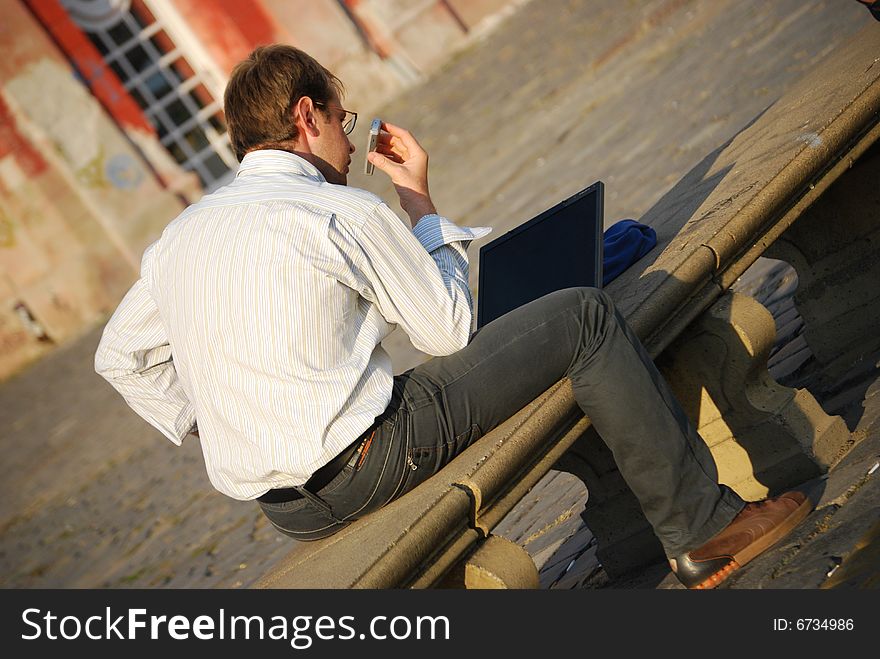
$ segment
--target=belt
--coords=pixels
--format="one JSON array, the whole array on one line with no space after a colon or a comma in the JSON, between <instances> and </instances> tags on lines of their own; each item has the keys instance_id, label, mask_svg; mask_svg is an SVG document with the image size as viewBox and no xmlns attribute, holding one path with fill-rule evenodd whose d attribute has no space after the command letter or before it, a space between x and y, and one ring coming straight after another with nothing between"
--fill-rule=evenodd
<instances>
[{"instance_id":1,"label":"belt","mask_svg":"<svg viewBox=\"0 0 880 659\"><path fill-rule=\"evenodd\" d=\"M353 461L356 455L360 456L357 462L357 468L361 465L366 456L375 433L374 427L369 435L360 437L325 465L316 471L308 481L301 487L312 493L317 493L333 480L349 463ZM295 487L271 489L256 500L265 503L281 503L299 499L303 496Z\"/></svg>"}]
</instances>

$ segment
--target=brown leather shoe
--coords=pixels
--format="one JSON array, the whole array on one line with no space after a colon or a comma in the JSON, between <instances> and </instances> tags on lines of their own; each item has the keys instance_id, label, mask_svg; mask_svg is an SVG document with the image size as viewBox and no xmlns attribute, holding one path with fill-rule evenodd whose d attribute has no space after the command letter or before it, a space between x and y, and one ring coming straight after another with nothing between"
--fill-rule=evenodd
<instances>
[{"instance_id":1,"label":"brown leather shoe","mask_svg":"<svg viewBox=\"0 0 880 659\"><path fill-rule=\"evenodd\" d=\"M708 589L716 587L735 571L790 533L813 510L814 502L802 492L792 490L777 497L747 504L728 526L702 546L697 549L670 560L673 571L681 582L689 589Z\"/></svg>"}]
</instances>

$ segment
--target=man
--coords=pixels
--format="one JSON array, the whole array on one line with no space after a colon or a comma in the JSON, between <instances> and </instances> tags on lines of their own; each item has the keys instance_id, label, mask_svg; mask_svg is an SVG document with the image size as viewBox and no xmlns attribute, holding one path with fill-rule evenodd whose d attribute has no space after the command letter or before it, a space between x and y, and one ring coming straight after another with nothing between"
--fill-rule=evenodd
<instances>
[{"instance_id":1,"label":"man","mask_svg":"<svg viewBox=\"0 0 880 659\"><path fill-rule=\"evenodd\" d=\"M144 253L142 274L107 325L96 358L96 368L136 411L178 445L197 426L211 484L236 500L255 499L280 532L302 540L324 537L416 487L476 440L565 376L571 378L575 398L610 448L666 551L677 575L688 587L711 587L791 530L811 509L811 502L798 491L749 506L727 487L719 486L713 459L639 342L603 291L582 288L558 291L501 317L470 337L472 310L466 246L489 230L461 228L437 214L428 189L428 156L410 132L386 122L371 162L391 179L412 227L408 229L376 195L345 186L354 146L347 137L357 116L341 106L341 82L312 58L291 46L260 47L233 71L224 99L229 132L241 165L235 181L185 210ZM395 378L380 342L397 324L405 330L416 347L438 357Z\"/></svg>"}]
</instances>

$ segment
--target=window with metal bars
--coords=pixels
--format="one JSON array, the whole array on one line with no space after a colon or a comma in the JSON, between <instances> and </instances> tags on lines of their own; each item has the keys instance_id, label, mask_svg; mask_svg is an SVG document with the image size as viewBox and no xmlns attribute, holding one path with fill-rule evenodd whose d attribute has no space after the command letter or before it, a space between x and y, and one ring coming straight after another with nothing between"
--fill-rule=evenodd
<instances>
[{"instance_id":1,"label":"window with metal bars","mask_svg":"<svg viewBox=\"0 0 880 659\"><path fill-rule=\"evenodd\" d=\"M161 143L184 169L196 172L207 192L231 180L238 162L231 149L220 103L213 98L199 76L193 69L142 0L134 0L105 13L100 20L90 20L83 9L90 0L61 0L63 4L100 52L108 66L116 73L126 90L139 105L156 130Z\"/></svg>"}]
</instances>

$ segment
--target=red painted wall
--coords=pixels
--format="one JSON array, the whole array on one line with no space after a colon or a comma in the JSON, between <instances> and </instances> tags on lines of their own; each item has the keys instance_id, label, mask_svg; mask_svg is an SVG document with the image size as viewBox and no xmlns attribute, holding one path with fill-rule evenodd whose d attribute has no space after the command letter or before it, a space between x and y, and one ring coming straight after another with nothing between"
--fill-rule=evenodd
<instances>
[{"instance_id":1,"label":"red painted wall","mask_svg":"<svg viewBox=\"0 0 880 659\"><path fill-rule=\"evenodd\" d=\"M259 0L244 3L240 0L175 0L175 6L218 64L227 74L257 46L277 42L289 42L289 37L282 27L273 20Z\"/></svg>"},{"instance_id":2,"label":"red painted wall","mask_svg":"<svg viewBox=\"0 0 880 659\"><path fill-rule=\"evenodd\" d=\"M10 154L14 156L16 162L23 172L32 178L45 171L48 166L39 151L34 148L29 141L18 132L15 119L1 95L0 97L0 159Z\"/></svg>"},{"instance_id":3,"label":"red painted wall","mask_svg":"<svg viewBox=\"0 0 880 659\"><path fill-rule=\"evenodd\" d=\"M77 25L71 19L58 0L25 0L25 3L42 24L78 71L93 94L122 128L135 128L154 134L153 128L142 113L141 109L126 91L115 74L103 61L101 54Z\"/></svg>"}]
</instances>

